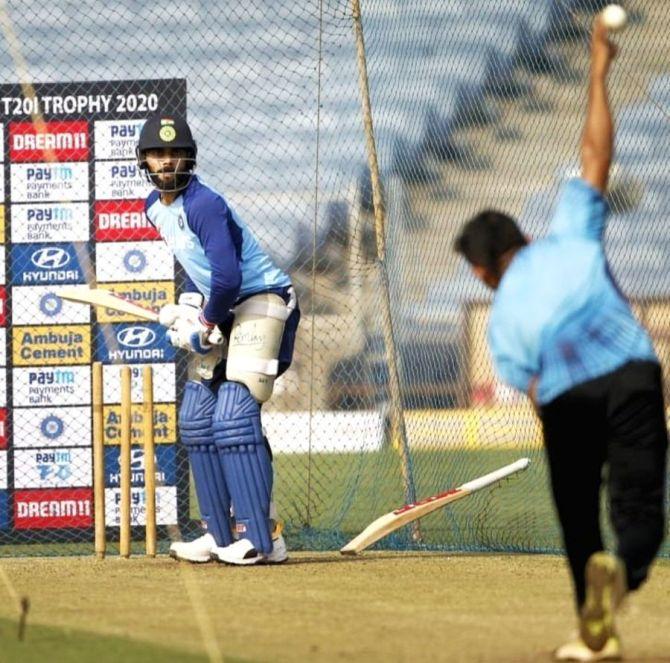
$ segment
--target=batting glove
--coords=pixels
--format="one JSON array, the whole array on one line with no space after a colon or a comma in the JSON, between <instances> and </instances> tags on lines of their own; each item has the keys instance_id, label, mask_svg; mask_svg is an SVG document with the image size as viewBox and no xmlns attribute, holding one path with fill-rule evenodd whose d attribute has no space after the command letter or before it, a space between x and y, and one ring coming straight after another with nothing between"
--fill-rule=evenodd
<instances>
[{"instance_id":1,"label":"batting glove","mask_svg":"<svg viewBox=\"0 0 670 663\"><path fill-rule=\"evenodd\" d=\"M205 298L199 293L182 293L179 297L177 304L169 304L162 307L159 312L159 322L164 326L170 328L174 326L178 320L186 320L192 322L197 321Z\"/></svg>"},{"instance_id":2,"label":"batting glove","mask_svg":"<svg viewBox=\"0 0 670 663\"><path fill-rule=\"evenodd\" d=\"M168 331L167 336L171 344L176 347L200 354L206 354L210 352L214 344L210 341L210 335L214 336L214 333L218 331L215 326L207 321L201 314L196 320L182 318L178 318Z\"/></svg>"}]
</instances>

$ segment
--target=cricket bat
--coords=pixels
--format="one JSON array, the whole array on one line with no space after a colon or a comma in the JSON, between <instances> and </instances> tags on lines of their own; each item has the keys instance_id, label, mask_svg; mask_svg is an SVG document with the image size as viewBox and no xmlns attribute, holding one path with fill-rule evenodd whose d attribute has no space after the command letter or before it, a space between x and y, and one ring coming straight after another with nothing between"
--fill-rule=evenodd
<instances>
[{"instance_id":1,"label":"cricket bat","mask_svg":"<svg viewBox=\"0 0 670 663\"><path fill-rule=\"evenodd\" d=\"M464 484L458 487L429 497L415 503L408 504L378 518L369 525L357 536L342 548L340 552L346 555L355 555L399 528L469 494L493 484L519 471L527 468L530 462L529 458L524 458Z\"/></svg>"},{"instance_id":2,"label":"cricket bat","mask_svg":"<svg viewBox=\"0 0 670 663\"><path fill-rule=\"evenodd\" d=\"M159 318L158 314L152 310L136 304L117 295L110 291L86 286L64 286L55 291L56 295L67 300L83 303L87 303L93 306L103 307L135 316L146 321L158 322Z\"/></svg>"}]
</instances>

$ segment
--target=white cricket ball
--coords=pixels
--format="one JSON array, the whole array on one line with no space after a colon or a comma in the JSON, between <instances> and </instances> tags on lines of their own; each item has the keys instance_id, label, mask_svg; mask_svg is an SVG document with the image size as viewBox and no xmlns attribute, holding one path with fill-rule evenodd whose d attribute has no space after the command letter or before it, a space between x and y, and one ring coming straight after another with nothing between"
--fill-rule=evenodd
<instances>
[{"instance_id":1,"label":"white cricket ball","mask_svg":"<svg viewBox=\"0 0 670 663\"><path fill-rule=\"evenodd\" d=\"M624 8L617 4L610 4L602 10L601 15L603 23L609 32L617 32L621 30L626 26L628 18Z\"/></svg>"}]
</instances>

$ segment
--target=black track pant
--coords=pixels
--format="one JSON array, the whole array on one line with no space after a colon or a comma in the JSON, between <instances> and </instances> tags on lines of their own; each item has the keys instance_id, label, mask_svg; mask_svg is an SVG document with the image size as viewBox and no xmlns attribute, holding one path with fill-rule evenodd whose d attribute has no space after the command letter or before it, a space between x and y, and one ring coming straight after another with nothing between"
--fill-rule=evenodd
<instances>
[{"instance_id":1,"label":"black track pant","mask_svg":"<svg viewBox=\"0 0 670 663\"><path fill-rule=\"evenodd\" d=\"M629 590L637 589L646 579L649 567L662 542L665 529L664 499L666 480L667 435L660 368L655 362L629 362L612 373L574 387L540 409L549 464L554 499L563 533L564 543L573 578L578 606L583 604L585 597L585 564L592 553L603 549L599 519L600 489L603 481L607 484L612 523L617 539L617 553L625 563Z\"/></svg>"}]
</instances>

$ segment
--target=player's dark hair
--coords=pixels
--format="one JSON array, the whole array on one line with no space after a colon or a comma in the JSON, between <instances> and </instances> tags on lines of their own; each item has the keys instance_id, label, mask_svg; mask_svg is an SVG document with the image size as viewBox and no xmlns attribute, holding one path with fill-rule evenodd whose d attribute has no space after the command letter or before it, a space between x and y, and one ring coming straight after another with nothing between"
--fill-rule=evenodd
<instances>
[{"instance_id":1,"label":"player's dark hair","mask_svg":"<svg viewBox=\"0 0 670 663\"><path fill-rule=\"evenodd\" d=\"M510 250L525 247L528 242L516 223L512 218L500 212L492 210L487 210L480 213L468 221L463 227L454 244L454 250L465 257L472 265L483 267L497 275L499 271L501 257Z\"/></svg>"}]
</instances>

